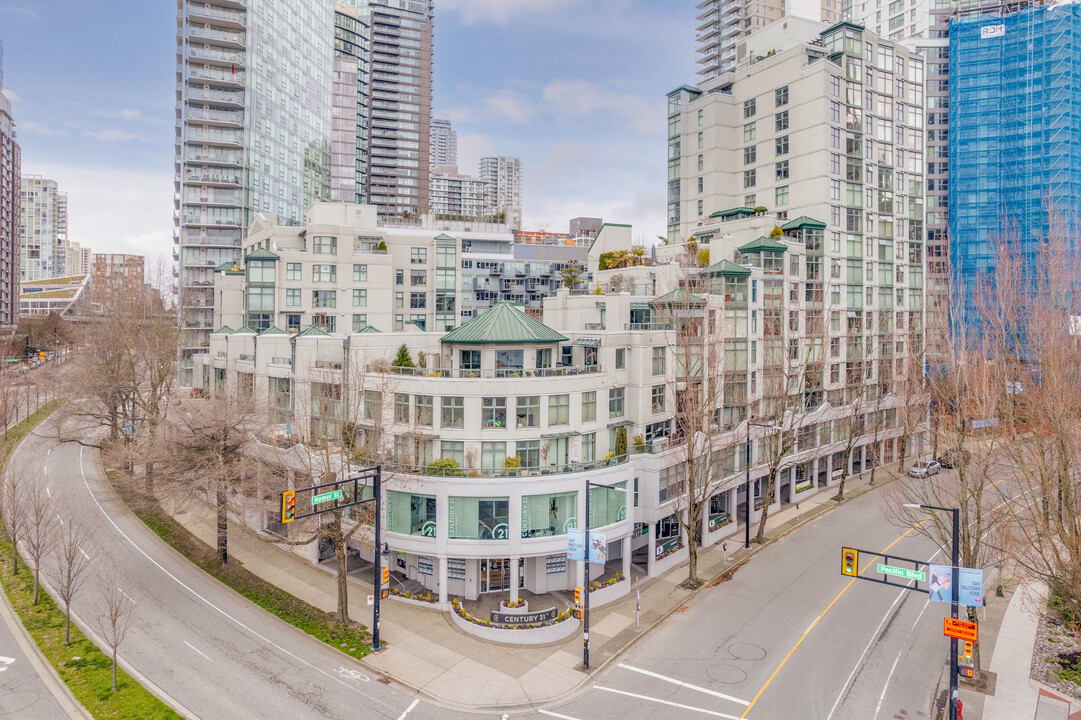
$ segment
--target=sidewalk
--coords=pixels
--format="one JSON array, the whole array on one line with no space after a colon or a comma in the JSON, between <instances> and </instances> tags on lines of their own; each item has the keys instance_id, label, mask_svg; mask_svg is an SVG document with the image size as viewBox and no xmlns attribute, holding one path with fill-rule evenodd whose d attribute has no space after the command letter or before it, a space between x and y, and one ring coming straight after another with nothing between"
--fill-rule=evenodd
<instances>
[{"instance_id":1,"label":"sidewalk","mask_svg":"<svg viewBox=\"0 0 1081 720\"><path fill-rule=\"evenodd\" d=\"M580 631L561 643L536 648L486 643L457 629L444 612L390 599L381 603L381 637L387 649L364 659L366 665L440 703L472 709L524 707L551 702L571 693L588 681L591 675L582 670L582 641ZM596 671L695 594L678 586L686 578L686 562L662 576L639 582L641 605L639 627L635 626L635 593L591 612L591 674ZM255 574L319 608L333 612L337 603L335 576L300 557L239 531L230 534L230 556ZM768 517L767 533L771 541L833 508L836 487L829 487L800 503L798 515L794 504ZM762 547L752 545L750 551L729 540L728 545L740 547L726 562L720 543L699 551L699 574L707 584L757 553ZM213 515L185 513L175 519L212 547L216 541ZM369 588L350 577L350 616L369 625L372 609L365 604ZM850 499L871 490L867 476L848 478L845 496ZM876 486L884 483L889 476L879 471Z\"/></svg>"},{"instance_id":2,"label":"sidewalk","mask_svg":"<svg viewBox=\"0 0 1081 720\"><path fill-rule=\"evenodd\" d=\"M1039 621L1039 617L1034 614L1033 608L1041 607L1046 596L1046 588L1041 585L1021 585L1010 600L995 644L990 669L997 674L996 695L985 697L982 720L1020 720L1037 717L1037 703L1059 705L1054 699L1062 694L1030 678L1030 668ZM1048 713L1046 718L1063 717L1063 715ZM1050 696L1045 702L1040 699L1042 692Z\"/></svg>"}]
</instances>

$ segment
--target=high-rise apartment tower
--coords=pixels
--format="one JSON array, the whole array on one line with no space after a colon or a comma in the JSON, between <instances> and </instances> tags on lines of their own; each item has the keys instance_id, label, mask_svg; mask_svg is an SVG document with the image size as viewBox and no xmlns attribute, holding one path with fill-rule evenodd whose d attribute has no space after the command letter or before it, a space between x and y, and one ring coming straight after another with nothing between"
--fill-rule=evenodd
<instances>
[{"instance_id":1,"label":"high-rise apartment tower","mask_svg":"<svg viewBox=\"0 0 1081 720\"><path fill-rule=\"evenodd\" d=\"M431 122L431 166L433 173L439 165L457 165L458 159L457 133L453 128L450 120L438 118L433 118Z\"/></svg>"},{"instance_id":2,"label":"high-rise apartment tower","mask_svg":"<svg viewBox=\"0 0 1081 720\"><path fill-rule=\"evenodd\" d=\"M498 156L481 158L479 178L487 184L487 194L486 213L490 215L504 214L503 222L513 230L520 230L522 221L522 164L520 158Z\"/></svg>"},{"instance_id":3,"label":"high-rise apartment tower","mask_svg":"<svg viewBox=\"0 0 1081 720\"><path fill-rule=\"evenodd\" d=\"M16 139L11 103L3 93L3 46L0 42L0 326L13 326L18 319L19 301L19 262L21 197L21 151Z\"/></svg>"},{"instance_id":4,"label":"high-rise apartment tower","mask_svg":"<svg viewBox=\"0 0 1081 720\"><path fill-rule=\"evenodd\" d=\"M65 247L68 229L67 195L59 191L58 184L53 180L34 175L26 175L21 178L20 281L32 281L58 277L65 274Z\"/></svg>"}]
</instances>

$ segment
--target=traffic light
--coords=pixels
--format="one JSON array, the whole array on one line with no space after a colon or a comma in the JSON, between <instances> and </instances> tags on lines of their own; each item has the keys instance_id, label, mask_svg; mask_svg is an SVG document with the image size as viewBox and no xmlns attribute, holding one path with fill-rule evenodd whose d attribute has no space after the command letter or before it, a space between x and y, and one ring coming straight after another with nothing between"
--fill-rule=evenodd
<instances>
[{"instance_id":1,"label":"traffic light","mask_svg":"<svg viewBox=\"0 0 1081 720\"><path fill-rule=\"evenodd\" d=\"M584 589L581 585L574 588L574 603L580 606L583 602L582 594Z\"/></svg>"},{"instance_id":2,"label":"traffic light","mask_svg":"<svg viewBox=\"0 0 1081 720\"><path fill-rule=\"evenodd\" d=\"M383 566L382 571L382 576L381 583L384 585L389 585L389 568Z\"/></svg>"},{"instance_id":3,"label":"traffic light","mask_svg":"<svg viewBox=\"0 0 1081 720\"><path fill-rule=\"evenodd\" d=\"M282 497L282 524L294 521L295 517L295 491L284 491Z\"/></svg>"},{"instance_id":4,"label":"traffic light","mask_svg":"<svg viewBox=\"0 0 1081 720\"><path fill-rule=\"evenodd\" d=\"M963 657L966 659L972 659L973 655L973 643L970 641L965 641L964 644Z\"/></svg>"},{"instance_id":5,"label":"traffic light","mask_svg":"<svg viewBox=\"0 0 1081 720\"><path fill-rule=\"evenodd\" d=\"M848 548L842 548L842 565L841 570L842 574L847 576L856 577L858 573L858 560L859 550Z\"/></svg>"}]
</instances>

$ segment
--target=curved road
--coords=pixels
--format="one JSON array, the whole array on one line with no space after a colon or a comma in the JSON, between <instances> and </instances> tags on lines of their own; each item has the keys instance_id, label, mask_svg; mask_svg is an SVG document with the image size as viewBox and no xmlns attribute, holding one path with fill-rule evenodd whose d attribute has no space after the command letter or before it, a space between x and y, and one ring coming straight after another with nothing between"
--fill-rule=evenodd
<instances>
[{"instance_id":1,"label":"curved road","mask_svg":"<svg viewBox=\"0 0 1081 720\"><path fill-rule=\"evenodd\" d=\"M705 591L617 660L576 697L544 709L512 712L515 717L581 720L666 718L800 718L826 720L874 720L926 713L948 649L940 627L949 605L928 602L925 595L847 578L839 574L839 547L855 545L924 559L934 552L929 542L912 532L905 535L888 524L878 506L877 493L870 493L844 505L758 554L727 582ZM91 451L31 435L12 456L11 469L44 484L57 499L60 518L76 512L99 529L88 551L93 563L114 562L126 573L125 588L136 604L133 627L121 648L122 658L194 717L377 718L412 720L504 717L499 712L467 713L442 708L391 685L375 682L361 665L269 615L205 574L162 542L121 504L101 475ZM73 605L77 614L90 621L98 582L93 575Z\"/></svg>"}]
</instances>

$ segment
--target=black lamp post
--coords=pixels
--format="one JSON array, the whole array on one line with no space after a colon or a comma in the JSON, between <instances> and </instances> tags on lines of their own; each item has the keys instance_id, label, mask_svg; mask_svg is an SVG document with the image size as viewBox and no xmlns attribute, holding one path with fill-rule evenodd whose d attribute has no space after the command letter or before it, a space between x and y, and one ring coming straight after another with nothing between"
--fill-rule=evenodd
<instances>
[{"instance_id":1,"label":"black lamp post","mask_svg":"<svg viewBox=\"0 0 1081 720\"><path fill-rule=\"evenodd\" d=\"M950 508L920 504L913 504L905 503L904 507L938 511L952 513L952 538L951 619L958 619L959 605L959 508ZM958 638L951 638L950 645L950 687L949 720L958 720L958 703L959 699L958 680L959 669L958 658Z\"/></svg>"}]
</instances>

